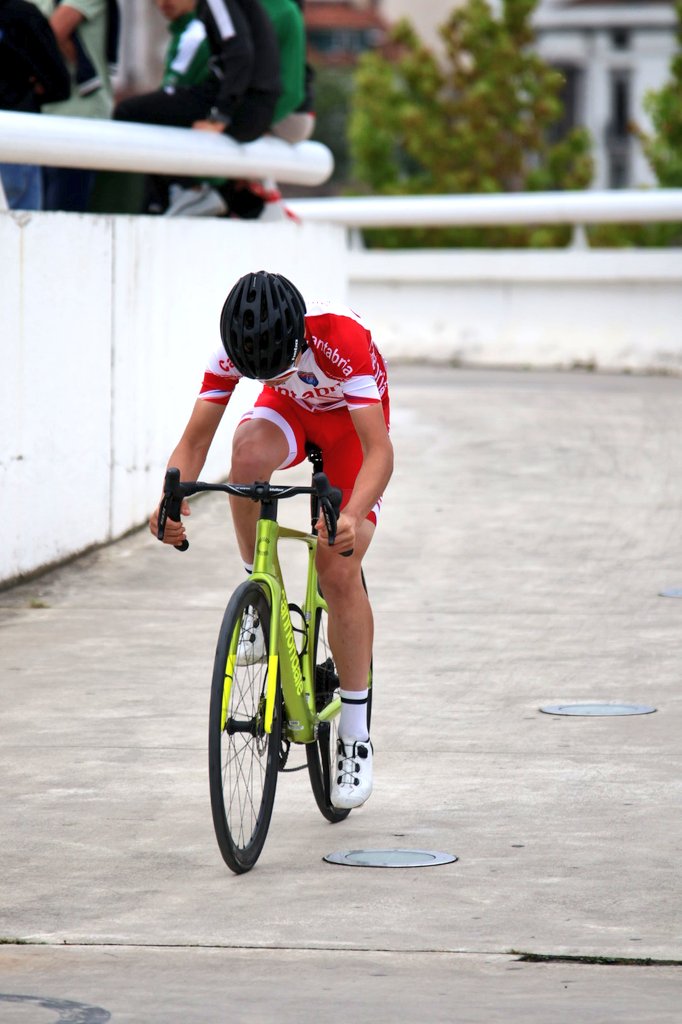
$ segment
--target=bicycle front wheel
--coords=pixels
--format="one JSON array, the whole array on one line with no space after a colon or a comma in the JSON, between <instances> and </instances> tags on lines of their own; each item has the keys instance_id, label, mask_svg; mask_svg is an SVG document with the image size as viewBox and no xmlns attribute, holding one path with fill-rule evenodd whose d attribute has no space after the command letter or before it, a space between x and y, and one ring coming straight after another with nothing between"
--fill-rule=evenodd
<instances>
[{"instance_id":1,"label":"bicycle front wheel","mask_svg":"<svg viewBox=\"0 0 682 1024\"><path fill-rule=\"evenodd\" d=\"M331 785L336 763L338 739L338 716L328 721L319 723L316 741L306 745L306 755L311 786L316 803L323 816L331 823L340 822L348 816L351 810L336 808L331 801ZM319 712L338 696L339 680L327 635L327 611L318 607L314 627L313 642L315 673L315 688L316 710ZM371 718L372 683L372 668L371 664L369 677L368 726ZM363 573L363 586L367 589Z\"/></svg>"},{"instance_id":2,"label":"bicycle front wheel","mask_svg":"<svg viewBox=\"0 0 682 1024\"><path fill-rule=\"evenodd\" d=\"M223 859L234 873L244 873L254 866L262 850L270 823L277 782L282 722L280 683L278 678L271 732L266 732L266 694L271 611L269 594L257 583L248 580L235 591L226 609L218 640L214 665L209 716L209 774L211 805L215 833Z\"/></svg>"}]
</instances>

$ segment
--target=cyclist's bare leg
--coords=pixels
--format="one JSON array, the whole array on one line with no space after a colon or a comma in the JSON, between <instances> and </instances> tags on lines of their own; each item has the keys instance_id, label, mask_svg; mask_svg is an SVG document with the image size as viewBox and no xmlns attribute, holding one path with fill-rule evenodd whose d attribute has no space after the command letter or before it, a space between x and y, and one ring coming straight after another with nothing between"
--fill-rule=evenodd
<instances>
[{"instance_id":1,"label":"cyclist's bare leg","mask_svg":"<svg viewBox=\"0 0 682 1024\"><path fill-rule=\"evenodd\" d=\"M353 555L347 558L341 557L337 550L320 543L317 550L317 565L321 588L328 605L328 635L341 685L344 689L358 691L366 689L372 655L373 633L373 618L371 606L361 580L361 563L373 536L375 527L369 520L365 520L356 531L356 541Z\"/></svg>"},{"instance_id":2,"label":"cyclist's bare leg","mask_svg":"<svg viewBox=\"0 0 682 1024\"><path fill-rule=\"evenodd\" d=\"M289 449L287 441L280 427L265 419L251 419L241 423L235 431L232 448L232 463L229 480L233 483L251 483L255 481L269 481L272 474L288 457ZM256 525L259 513L259 504L240 498L230 496L231 510L241 556L247 565L252 563L255 543Z\"/></svg>"}]
</instances>

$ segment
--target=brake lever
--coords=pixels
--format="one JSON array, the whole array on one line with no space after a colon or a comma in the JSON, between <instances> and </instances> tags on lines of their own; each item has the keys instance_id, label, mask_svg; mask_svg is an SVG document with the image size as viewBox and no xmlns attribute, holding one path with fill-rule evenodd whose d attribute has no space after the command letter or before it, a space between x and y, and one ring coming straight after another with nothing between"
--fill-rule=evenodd
<instances>
[{"instance_id":1,"label":"brake lever","mask_svg":"<svg viewBox=\"0 0 682 1024\"><path fill-rule=\"evenodd\" d=\"M162 542L164 537L166 524L168 518L175 522L180 522L181 518L180 511L182 500L182 496L177 493L180 481L180 471L175 468L169 468L166 473L164 481L164 497L160 503L157 533L157 538ZM189 541L185 538L180 544L174 545L175 549L184 552L189 548Z\"/></svg>"},{"instance_id":2,"label":"brake lever","mask_svg":"<svg viewBox=\"0 0 682 1024\"><path fill-rule=\"evenodd\" d=\"M320 503L325 523L328 536L328 540L329 546L333 546L336 539L336 526L337 518L333 506L329 497L325 496L320 498Z\"/></svg>"},{"instance_id":3,"label":"brake lever","mask_svg":"<svg viewBox=\"0 0 682 1024\"><path fill-rule=\"evenodd\" d=\"M320 498L320 502L328 535L330 547L335 544L338 518L340 511L341 492L335 488L331 488L329 494ZM350 557L353 553L353 548L339 553L344 557Z\"/></svg>"}]
</instances>

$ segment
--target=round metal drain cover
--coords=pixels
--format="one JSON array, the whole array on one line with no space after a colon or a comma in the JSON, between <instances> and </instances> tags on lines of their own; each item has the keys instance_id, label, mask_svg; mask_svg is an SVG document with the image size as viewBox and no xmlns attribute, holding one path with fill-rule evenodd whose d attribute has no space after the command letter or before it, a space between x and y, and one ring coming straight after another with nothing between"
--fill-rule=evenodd
<instances>
[{"instance_id":1,"label":"round metal drain cover","mask_svg":"<svg viewBox=\"0 0 682 1024\"><path fill-rule=\"evenodd\" d=\"M589 702L587 703L561 704L548 706L540 708L541 712L554 715L581 716L595 717L600 716L624 716L649 714L655 712L656 708L650 706L634 704L628 704L617 702Z\"/></svg>"},{"instance_id":2,"label":"round metal drain cover","mask_svg":"<svg viewBox=\"0 0 682 1024\"><path fill-rule=\"evenodd\" d=\"M410 868L440 865L455 862L459 858L450 854L440 852L406 849L376 849L374 850L361 850L337 851L324 856L323 860L330 863L348 866L386 868Z\"/></svg>"},{"instance_id":3,"label":"round metal drain cover","mask_svg":"<svg viewBox=\"0 0 682 1024\"><path fill-rule=\"evenodd\" d=\"M659 596L674 598L682 598L682 587L671 587L673 588L668 588L659 592Z\"/></svg>"}]
</instances>

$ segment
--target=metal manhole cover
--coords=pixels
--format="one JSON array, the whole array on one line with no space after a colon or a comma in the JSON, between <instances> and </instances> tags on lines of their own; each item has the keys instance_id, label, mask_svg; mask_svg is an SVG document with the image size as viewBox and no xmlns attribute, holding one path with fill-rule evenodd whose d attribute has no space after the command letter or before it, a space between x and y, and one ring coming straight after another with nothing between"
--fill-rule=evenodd
<instances>
[{"instance_id":1,"label":"metal manhole cover","mask_svg":"<svg viewBox=\"0 0 682 1024\"><path fill-rule=\"evenodd\" d=\"M323 860L330 863L348 866L390 868L425 867L452 863L458 860L456 856L446 853L431 851L404 849L376 849L374 850L361 850L337 851L324 856Z\"/></svg>"},{"instance_id":2,"label":"metal manhole cover","mask_svg":"<svg viewBox=\"0 0 682 1024\"><path fill-rule=\"evenodd\" d=\"M621 716L649 714L658 710L652 706L614 702L585 702L587 703L563 704L551 705L540 708L541 712L554 715L581 716L593 717L602 716Z\"/></svg>"}]
</instances>

